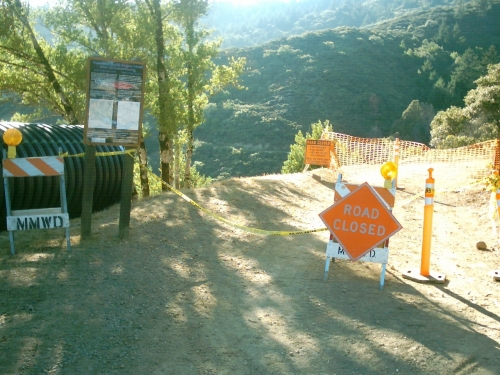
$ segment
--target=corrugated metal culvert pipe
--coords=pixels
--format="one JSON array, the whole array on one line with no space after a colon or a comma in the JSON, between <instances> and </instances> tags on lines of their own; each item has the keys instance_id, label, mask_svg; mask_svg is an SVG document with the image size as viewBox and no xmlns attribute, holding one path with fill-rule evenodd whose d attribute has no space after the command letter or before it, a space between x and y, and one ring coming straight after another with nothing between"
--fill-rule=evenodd
<instances>
[{"instance_id":1,"label":"corrugated metal culvert pipe","mask_svg":"<svg viewBox=\"0 0 500 375\"><path fill-rule=\"evenodd\" d=\"M3 149L6 147L2 140L3 134L8 128L18 128L22 134L23 140L17 148L17 157L55 156L59 154L59 148L69 156L85 153L85 147L83 140L83 125L62 125L30 124L7 122L0 122L0 140ZM9 181L12 209L17 210L56 207L60 207L60 193L58 177L28 177L26 178L13 178ZM117 155L96 157L96 182L94 192L93 211L99 211L119 202L120 196L124 154ZM82 209L82 197L84 170L84 157L64 157L68 210L71 218L79 217ZM4 185L3 179L0 175L0 230L6 230L6 214ZM123 147L115 146L96 146L96 153L123 151Z\"/></svg>"}]
</instances>

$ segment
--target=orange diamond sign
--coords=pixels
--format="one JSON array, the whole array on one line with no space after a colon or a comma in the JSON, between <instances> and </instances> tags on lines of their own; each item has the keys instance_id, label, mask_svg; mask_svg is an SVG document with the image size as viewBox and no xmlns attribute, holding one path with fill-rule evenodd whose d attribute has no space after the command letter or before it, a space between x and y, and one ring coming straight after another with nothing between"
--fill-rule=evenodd
<instances>
[{"instance_id":1,"label":"orange diamond sign","mask_svg":"<svg viewBox=\"0 0 500 375\"><path fill-rule=\"evenodd\" d=\"M399 231L402 227L392 214L384 202L370 185L365 182L343 198L335 203L324 211L319 215L325 224L342 247L353 261L357 260L394 234Z\"/></svg>"}]
</instances>

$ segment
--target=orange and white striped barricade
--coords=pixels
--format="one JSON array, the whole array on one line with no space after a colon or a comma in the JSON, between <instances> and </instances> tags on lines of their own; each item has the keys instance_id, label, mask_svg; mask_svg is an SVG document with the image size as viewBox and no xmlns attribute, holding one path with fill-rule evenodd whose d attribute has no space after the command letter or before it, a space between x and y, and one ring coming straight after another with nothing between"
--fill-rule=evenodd
<instances>
[{"instance_id":1,"label":"orange and white striped barricade","mask_svg":"<svg viewBox=\"0 0 500 375\"><path fill-rule=\"evenodd\" d=\"M3 173L5 194L7 227L9 234L11 250L11 254L15 255L14 235L14 231L18 231L36 229L42 229L65 228L65 232L67 243L67 251L71 250L69 226L69 216L67 206L65 183L64 165L64 161L62 157L52 156L40 157L18 158L7 159L5 151L3 152ZM9 182L9 178L18 178L35 177L38 176L59 176L61 207L17 210L11 210L11 204Z\"/></svg>"},{"instance_id":2,"label":"orange and white striped barricade","mask_svg":"<svg viewBox=\"0 0 500 375\"><path fill-rule=\"evenodd\" d=\"M389 240L388 238L357 260L366 262L381 263L380 289L383 289L385 279L386 267L389 255ZM324 273L324 281L328 280L328 276L330 261L335 261L335 259L350 259L350 257L342 247L335 239L332 233L331 234L326 249L326 259ZM396 190L395 183L394 179L391 188L379 187L372 187L390 212L394 206ZM343 183L342 179L342 175L339 173L335 188L335 202L345 197L360 186L356 184Z\"/></svg>"}]
</instances>

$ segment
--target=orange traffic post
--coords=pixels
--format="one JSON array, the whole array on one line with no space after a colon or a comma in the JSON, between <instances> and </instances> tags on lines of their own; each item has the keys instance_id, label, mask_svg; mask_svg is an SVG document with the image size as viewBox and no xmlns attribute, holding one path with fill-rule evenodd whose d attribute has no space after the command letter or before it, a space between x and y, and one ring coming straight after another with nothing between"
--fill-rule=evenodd
<instances>
[{"instance_id":1,"label":"orange traffic post","mask_svg":"<svg viewBox=\"0 0 500 375\"><path fill-rule=\"evenodd\" d=\"M498 216L495 220L495 218L492 219L494 234L496 238L498 235L497 230L497 226L496 221L500 219L500 189L496 189L496 199ZM500 269L491 272L491 275L495 281L500 281Z\"/></svg>"},{"instance_id":2,"label":"orange traffic post","mask_svg":"<svg viewBox=\"0 0 500 375\"><path fill-rule=\"evenodd\" d=\"M497 211L498 215L497 219L500 220L500 189L497 189L496 191L496 195Z\"/></svg>"},{"instance_id":3,"label":"orange traffic post","mask_svg":"<svg viewBox=\"0 0 500 375\"><path fill-rule=\"evenodd\" d=\"M396 167L396 171L397 170L399 166L400 150L400 142L399 138L397 138L395 139L394 148L394 163ZM396 173L395 179L395 183L396 189L398 186L397 179L397 175Z\"/></svg>"},{"instance_id":4,"label":"orange traffic post","mask_svg":"<svg viewBox=\"0 0 500 375\"><path fill-rule=\"evenodd\" d=\"M424 197L425 199L424 211L422 249L420 272L409 270L404 273L402 277L422 283L445 283L446 276L442 274L430 273L430 266L431 243L432 235L432 226L434 206L435 180L432 176L433 168L429 168L428 171L429 175L426 181Z\"/></svg>"},{"instance_id":5,"label":"orange traffic post","mask_svg":"<svg viewBox=\"0 0 500 375\"><path fill-rule=\"evenodd\" d=\"M432 227L434 204L434 184L435 180L432 176L433 168L428 169L429 176L426 180L425 193L424 220L423 218L423 231L422 250L421 263L420 274L423 276L429 276L430 270L430 255L431 247L432 231Z\"/></svg>"}]
</instances>

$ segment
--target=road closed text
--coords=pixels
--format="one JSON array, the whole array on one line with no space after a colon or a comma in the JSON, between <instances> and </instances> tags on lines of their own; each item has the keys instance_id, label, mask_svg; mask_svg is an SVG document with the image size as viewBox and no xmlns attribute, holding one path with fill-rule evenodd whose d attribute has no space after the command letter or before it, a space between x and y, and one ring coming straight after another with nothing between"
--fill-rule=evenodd
<instances>
[{"instance_id":1,"label":"road closed text","mask_svg":"<svg viewBox=\"0 0 500 375\"><path fill-rule=\"evenodd\" d=\"M373 223L373 220L377 220L380 216L380 211L376 208L371 208L354 205L346 204L343 211L343 218L338 218L333 221L333 229L336 231L342 231L382 237L386 235L386 230L385 226Z\"/></svg>"}]
</instances>

